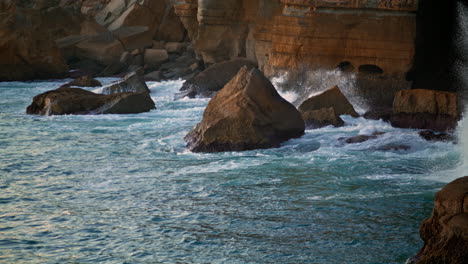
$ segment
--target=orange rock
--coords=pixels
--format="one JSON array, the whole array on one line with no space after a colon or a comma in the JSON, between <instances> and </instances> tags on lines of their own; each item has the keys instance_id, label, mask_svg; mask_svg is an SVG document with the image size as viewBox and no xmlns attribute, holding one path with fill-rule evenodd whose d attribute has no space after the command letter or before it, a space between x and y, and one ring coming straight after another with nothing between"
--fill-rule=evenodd
<instances>
[{"instance_id":1,"label":"orange rock","mask_svg":"<svg viewBox=\"0 0 468 264\"><path fill-rule=\"evenodd\" d=\"M421 238L425 241L424 246L417 256L413 258L413 263L421 264L438 263L465 264L468 259L468 176L458 179L448 184L440 191L436 194L432 216L427 220L423 222L420 228L420 232Z\"/></svg>"}]
</instances>

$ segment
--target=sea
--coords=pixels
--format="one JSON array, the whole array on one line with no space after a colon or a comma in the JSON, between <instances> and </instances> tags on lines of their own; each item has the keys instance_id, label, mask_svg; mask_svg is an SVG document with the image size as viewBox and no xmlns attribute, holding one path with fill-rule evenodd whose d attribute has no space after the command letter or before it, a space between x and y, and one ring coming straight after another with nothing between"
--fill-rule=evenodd
<instances>
[{"instance_id":1,"label":"sea","mask_svg":"<svg viewBox=\"0 0 468 264\"><path fill-rule=\"evenodd\" d=\"M127 115L61 116L43 116L27 115L25 111L35 95L58 87L69 80L0 82L0 263L256 263L384 264L403 263L423 246L419 233L419 225L432 214L434 194L447 183L468 173L468 121L461 121L457 132L460 136L458 144L447 142L428 142L419 137L418 130L394 128L385 122L344 116L345 126L340 128L328 127L306 131L303 137L285 142L278 148L236 152L212 153L192 153L187 149L183 138L201 119L209 98L173 100L184 81L147 82L157 109L147 113ZM340 138L372 133L387 132L380 137L359 144L345 144ZM391 144L409 146L409 150L385 150ZM104 84L116 80L111 78L100 78ZM285 97L297 97L288 92Z\"/></svg>"}]
</instances>

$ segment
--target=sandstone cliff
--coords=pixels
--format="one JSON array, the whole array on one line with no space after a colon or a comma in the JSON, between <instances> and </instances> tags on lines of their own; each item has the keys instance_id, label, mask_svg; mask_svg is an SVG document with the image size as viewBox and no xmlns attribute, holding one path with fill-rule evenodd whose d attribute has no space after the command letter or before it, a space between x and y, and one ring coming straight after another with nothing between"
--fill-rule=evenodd
<instances>
[{"instance_id":1,"label":"sandstone cliff","mask_svg":"<svg viewBox=\"0 0 468 264\"><path fill-rule=\"evenodd\" d=\"M349 0L262 0L255 1L239 0L218 1L214 0L182 0L175 3L176 14L181 18L194 44L196 52L209 64L235 57L244 56L257 62L267 75L279 69L293 69L304 64L312 68L334 69L338 66L345 65L355 71L380 73L401 78L411 69L414 52L414 43L416 35L416 15L418 0L385 1Z\"/></svg>"}]
</instances>

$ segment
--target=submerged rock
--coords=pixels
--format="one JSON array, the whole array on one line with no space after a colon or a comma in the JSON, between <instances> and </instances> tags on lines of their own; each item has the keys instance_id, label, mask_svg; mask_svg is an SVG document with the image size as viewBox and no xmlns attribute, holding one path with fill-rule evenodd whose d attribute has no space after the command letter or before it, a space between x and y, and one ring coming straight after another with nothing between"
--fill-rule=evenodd
<instances>
[{"instance_id":1,"label":"submerged rock","mask_svg":"<svg viewBox=\"0 0 468 264\"><path fill-rule=\"evenodd\" d=\"M398 91L395 97L393 107L393 114L390 121L393 127L407 128L428 129L436 131L450 131L456 128L460 115L460 110L458 106L458 99L456 93L438 91L421 89L414 89L412 90Z\"/></svg>"},{"instance_id":2,"label":"submerged rock","mask_svg":"<svg viewBox=\"0 0 468 264\"><path fill-rule=\"evenodd\" d=\"M238 151L277 147L284 141L302 136L304 132L305 126L300 114L296 108L280 96L267 78L256 68L243 67L239 72L222 90L217 93L209 103L204 113L202 122L197 125L185 138L188 148L195 152L207 152Z\"/></svg>"},{"instance_id":3,"label":"submerged rock","mask_svg":"<svg viewBox=\"0 0 468 264\"><path fill-rule=\"evenodd\" d=\"M97 80L92 78L91 76L87 75L88 76L83 76L76 79L62 86L64 87L68 86L81 87L100 87L103 85Z\"/></svg>"},{"instance_id":4,"label":"submerged rock","mask_svg":"<svg viewBox=\"0 0 468 264\"><path fill-rule=\"evenodd\" d=\"M77 115L100 114L129 114L147 112L155 108L155 105L148 93L116 93L108 95L100 94L96 94L92 92L78 88L62 87L58 89L49 91L34 97L32 104L27 107L27 114L48 115L60 115L73 114Z\"/></svg>"},{"instance_id":5,"label":"submerged rock","mask_svg":"<svg viewBox=\"0 0 468 264\"><path fill-rule=\"evenodd\" d=\"M377 137L386 133L384 132L376 132L371 135L360 135L352 137L346 138L339 138L339 140L343 141L348 144L352 144L361 143L369 140L379 138Z\"/></svg>"},{"instance_id":6,"label":"submerged rock","mask_svg":"<svg viewBox=\"0 0 468 264\"><path fill-rule=\"evenodd\" d=\"M424 242L424 246L418 254L412 258L412 263L423 264L441 263L446 264L462 264L467 263L468 257L468 176L454 180L448 184L440 191L435 195L434 207L431 218L423 222L420 228L420 235Z\"/></svg>"},{"instance_id":7,"label":"submerged rock","mask_svg":"<svg viewBox=\"0 0 468 264\"><path fill-rule=\"evenodd\" d=\"M144 93L151 93L143 78L135 72L133 72L128 74L121 80L108 85L103 87L99 89L99 92L105 94L109 94L125 92Z\"/></svg>"},{"instance_id":8,"label":"submerged rock","mask_svg":"<svg viewBox=\"0 0 468 264\"><path fill-rule=\"evenodd\" d=\"M215 93L223 88L239 71L243 67L251 69L256 67L255 63L245 58L238 58L226 62L218 63L213 65L194 77L186 81L180 90L182 92L176 97L182 98L186 96L191 98L200 97L212 97Z\"/></svg>"},{"instance_id":9,"label":"submerged rock","mask_svg":"<svg viewBox=\"0 0 468 264\"><path fill-rule=\"evenodd\" d=\"M420 131L418 134L423 138L428 141L456 141L456 137L453 135L447 133L441 132L438 133L430 130L423 130L425 131Z\"/></svg>"}]
</instances>

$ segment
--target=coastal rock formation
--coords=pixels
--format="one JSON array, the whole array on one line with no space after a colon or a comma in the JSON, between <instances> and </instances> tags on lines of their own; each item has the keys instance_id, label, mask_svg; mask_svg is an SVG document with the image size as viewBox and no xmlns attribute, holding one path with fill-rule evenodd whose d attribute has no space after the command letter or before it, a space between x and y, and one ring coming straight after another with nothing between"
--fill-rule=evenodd
<instances>
[{"instance_id":1,"label":"coastal rock formation","mask_svg":"<svg viewBox=\"0 0 468 264\"><path fill-rule=\"evenodd\" d=\"M332 106L327 108L323 108L316 110L307 111L301 112L302 116L307 128L319 128L331 125L335 127L340 127L344 125L344 122L339 115L337 115L335 110Z\"/></svg>"},{"instance_id":2,"label":"coastal rock formation","mask_svg":"<svg viewBox=\"0 0 468 264\"><path fill-rule=\"evenodd\" d=\"M43 27L43 17L38 10L27 9L18 7L14 1L7 0L0 3L0 81L23 80L39 79L64 76L68 71L68 67L62 55L56 45L49 37L48 29Z\"/></svg>"},{"instance_id":3,"label":"coastal rock formation","mask_svg":"<svg viewBox=\"0 0 468 264\"><path fill-rule=\"evenodd\" d=\"M150 93L149 89L142 77L135 72L133 72L128 74L121 80L108 85L103 87L99 89L99 92L103 94L110 94L126 92L141 93Z\"/></svg>"},{"instance_id":4,"label":"coastal rock formation","mask_svg":"<svg viewBox=\"0 0 468 264\"><path fill-rule=\"evenodd\" d=\"M428 129L438 131L454 130L460 117L460 110L458 106L458 99L456 93L438 91L421 89L414 89L412 90L401 91L396 94L393 106L393 114L390 121L391 121L392 126L403 128L409 128Z\"/></svg>"},{"instance_id":5,"label":"coastal rock formation","mask_svg":"<svg viewBox=\"0 0 468 264\"><path fill-rule=\"evenodd\" d=\"M222 90L217 93L209 103L204 113L202 122L197 125L185 138L188 148L195 152L208 152L239 151L263 148L279 147L280 143L289 139L300 137L304 132L304 122L296 108L281 97L266 77L258 70L254 68L250 70L244 66L239 72Z\"/></svg>"},{"instance_id":6,"label":"coastal rock formation","mask_svg":"<svg viewBox=\"0 0 468 264\"><path fill-rule=\"evenodd\" d=\"M421 237L424 241L424 246L414 259L413 263L422 264L438 263L463 264L468 260L468 176L457 179L448 184L440 191L435 195L435 205L430 218L422 223L420 230Z\"/></svg>"},{"instance_id":7,"label":"coastal rock formation","mask_svg":"<svg viewBox=\"0 0 468 264\"><path fill-rule=\"evenodd\" d=\"M76 79L62 86L79 87L99 87L103 85L98 81L99 80L94 79L90 76L83 76L81 77Z\"/></svg>"},{"instance_id":8,"label":"coastal rock formation","mask_svg":"<svg viewBox=\"0 0 468 264\"><path fill-rule=\"evenodd\" d=\"M108 95L98 94L78 88L62 87L61 88L43 93L34 97L32 104L27 107L27 114L48 115L62 115L73 114L77 115L100 114L129 114L147 112L155 108L155 105L148 93L117 93Z\"/></svg>"},{"instance_id":9,"label":"coastal rock formation","mask_svg":"<svg viewBox=\"0 0 468 264\"><path fill-rule=\"evenodd\" d=\"M325 91L306 100L299 106L299 110L302 114L307 126L313 128L317 128L329 125L340 126L344 125L343 120L338 116L343 115L350 115L357 118L359 116L351 104L336 85L332 88Z\"/></svg>"},{"instance_id":10,"label":"coastal rock formation","mask_svg":"<svg viewBox=\"0 0 468 264\"><path fill-rule=\"evenodd\" d=\"M285 0L277 1L261 0L257 1L237 0L216 1L212 0L181 0L174 3L176 13L181 19L185 26L197 52L207 64L215 63L235 57L246 57L257 62L268 76L279 69L292 69L305 64L312 68L333 69L345 63L355 72L381 74L403 78L411 68L414 51L414 42L416 34L416 15L418 0L400 1L334 0L321 1L297 0Z\"/></svg>"},{"instance_id":11,"label":"coastal rock formation","mask_svg":"<svg viewBox=\"0 0 468 264\"><path fill-rule=\"evenodd\" d=\"M212 65L208 68L196 76L186 81L180 90L182 92L177 96L181 98L187 96L191 98L198 97L210 97L223 88L239 71L243 67L247 67L248 70L256 67L255 63L245 58L237 58L232 60Z\"/></svg>"}]
</instances>

